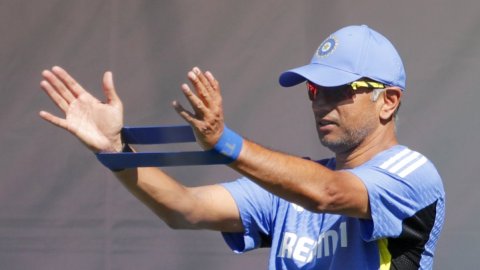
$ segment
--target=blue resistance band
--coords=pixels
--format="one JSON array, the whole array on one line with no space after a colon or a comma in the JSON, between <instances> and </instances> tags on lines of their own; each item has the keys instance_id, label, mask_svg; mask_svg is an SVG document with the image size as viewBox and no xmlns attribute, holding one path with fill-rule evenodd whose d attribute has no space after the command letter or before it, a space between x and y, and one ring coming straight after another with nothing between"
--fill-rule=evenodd
<instances>
[{"instance_id":1,"label":"blue resistance band","mask_svg":"<svg viewBox=\"0 0 480 270\"><path fill-rule=\"evenodd\" d=\"M227 137L226 142L220 145L217 143L215 149L205 151L167 152L141 152L135 153L131 152L111 153L97 153L96 155L99 161L105 166L112 170L119 170L127 168L144 167L186 166L189 165L205 165L228 164L234 161L238 156L241 146L237 144L242 141L241 137L225 127L224 133L219 141L223 138ZM192 142L196 141L192 128L187 125L183 126L162 126L140 127L125 127L121 130L124 143L129 144L162 144ZM236 145L231 156L226 153L221 154L221 150L231 149L232 142ZM232 134L238 136L232 141Z\"/></svg>"}]
</instances>

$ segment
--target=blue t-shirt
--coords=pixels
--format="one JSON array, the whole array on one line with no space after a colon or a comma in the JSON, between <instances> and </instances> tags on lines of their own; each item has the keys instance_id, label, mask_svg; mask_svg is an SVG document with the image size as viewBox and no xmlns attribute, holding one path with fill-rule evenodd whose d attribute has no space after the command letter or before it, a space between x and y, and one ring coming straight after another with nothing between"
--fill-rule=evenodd
<instances>
[{"instance_id":1,"label":"blue t-shirt","mask_svg":"<svg viewBox=\"0 0 480 270\"><path fill-rule=\"evenodd\" d=\"M245 230L241 233L223 233L225 241L235 252L240 253L260 247L271 247L269 269L363 269L432 269L435 245L437 241L444 221L445 195L441 178L432 163L422 155L403 146L398 145L380 153L364 164L348 171L354 174L362 180L368 190L372 219L368 220L327 213L313 213L270 193L248 179L244 178L223 185L232 195L239 209L241 219ZM335 169L335 159L321 160L321 164L331 169Z\"/></svg>"}]
</instances>

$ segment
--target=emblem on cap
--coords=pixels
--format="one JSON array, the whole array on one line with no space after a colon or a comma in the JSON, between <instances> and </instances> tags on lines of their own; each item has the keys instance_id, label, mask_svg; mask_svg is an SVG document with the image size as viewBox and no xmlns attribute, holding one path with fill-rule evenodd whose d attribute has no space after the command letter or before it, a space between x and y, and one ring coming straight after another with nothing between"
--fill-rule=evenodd
<instances>
[{"instance_id":1,"label":"emblem on cap","mask_svg":"<svg viewBox=\"0 0 480 270\"><path fill-rule=\"evenodd\" d=\"M325 57L332 53L335 49L338 44L338 43L335 37L334 36L330 36L330 37L323 41L319 47L317 51L317 55L321 57Z\"/></svg>"}]
</instances>

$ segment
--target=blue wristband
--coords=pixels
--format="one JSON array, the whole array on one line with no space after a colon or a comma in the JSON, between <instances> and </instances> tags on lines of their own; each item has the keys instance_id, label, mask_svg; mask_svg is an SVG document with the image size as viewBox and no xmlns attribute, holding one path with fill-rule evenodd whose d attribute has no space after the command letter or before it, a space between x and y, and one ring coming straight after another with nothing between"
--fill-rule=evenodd
<instances>
[{"instance_id":1,"label":"blue wristband","mask_svg":"<svg viewBox=\"0 0 480 270\"><path fill-rule=\"evenodd\" d=\"M232 162L238 159L243 145L243 138L239 135L225 126L224 127L223 133L218 141L214 146L213 149L224 156L230 159Z\"/></svg>"}]
</instances>

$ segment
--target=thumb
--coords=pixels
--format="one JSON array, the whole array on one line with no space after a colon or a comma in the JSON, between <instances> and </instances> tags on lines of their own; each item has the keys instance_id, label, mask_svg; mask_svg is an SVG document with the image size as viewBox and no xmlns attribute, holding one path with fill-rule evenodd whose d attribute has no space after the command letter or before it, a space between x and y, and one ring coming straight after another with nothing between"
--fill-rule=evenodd
<instances>
[{"instance_id":1,"label":"thumb","mask_svg":"<svg viewBox=\"0 0 480 270\"><path fill-rule=\"evenodd\" d=\"M117 94L115 90L115 88L113 80L113 76L112 72L108 71L104 73L103 82L103 90L105 95L107 99L107 103L112 105L116 104L121 103L120 99Z\"/></svg>"}]
</instances>

